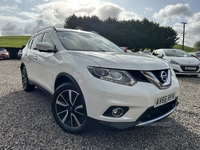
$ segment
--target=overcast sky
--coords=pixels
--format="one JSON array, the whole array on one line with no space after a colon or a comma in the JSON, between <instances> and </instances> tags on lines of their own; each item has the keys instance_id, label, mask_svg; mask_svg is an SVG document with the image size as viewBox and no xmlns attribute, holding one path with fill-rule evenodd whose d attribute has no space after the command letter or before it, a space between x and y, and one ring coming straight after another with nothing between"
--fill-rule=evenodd
<instances>
[{"instance_id":1,"label":"overcast sky","mask_svg":"<svg viewBox=\"0 0 200 150\"><path fill-rule=\"evenodd\" d=\"M187 22L186 26L185 45L193 46L195 42L200 40L200 0L0 0L0 36L17 35L31 35L39 29L47 26L54 25L58 27L63 27L64 21L65 19L73 14L80 16L90 16L95 15L103 20L109 17L113 17L119 20L126 20L135 19L142 20L144 17L151 21L158 23L163 26L169 26L173 28L178 34L180 38L179 44L182 44L182 40L183 24L180 22Z\"/></svg>"}]
</instances>

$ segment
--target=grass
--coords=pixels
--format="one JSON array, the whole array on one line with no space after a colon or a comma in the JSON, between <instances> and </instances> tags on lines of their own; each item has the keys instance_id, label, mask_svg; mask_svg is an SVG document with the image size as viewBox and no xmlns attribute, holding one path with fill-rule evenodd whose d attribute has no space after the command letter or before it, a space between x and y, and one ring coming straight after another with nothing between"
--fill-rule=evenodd
<instances>
[{"instance_id":1,"label":"grass","mask_svg":"<svg viewBox=\"0 0 200 150\"><path fill-rule=\"evenodd\" d=\"M17 48L21 48L24 44L25 46L28 40L29 40L30 36L0 36L0 47L8 47ZM196 50L193 48L188 46L184 46L184 50L187 52L193 52ZM177 44L172 48L178 49L182 49L182 45Z\"/></svg>"},{"instance_id":2,"label":"grass","mask_svg":"<svg viewBox=\"0 0 200 150\"><path fill-rule=\"evenodd\" d=\"M24 44L25 46L28 40L29 40L30 36L0 36L0 47L8 47L17 48L21 48Z\"/></svg>"},{"instance_id":3,"label":"grass","mask_svg":"<svg viewBox=\"0 0 200 150\"><path fill-rule=\"evenodd\" d=\"M185 46L184 47L184 51L189 52L195 52L195 49L193 47ZM172 48L177 49L182 49L182 45L178 44L177 44Z\"/></svg>"}]
</instances>

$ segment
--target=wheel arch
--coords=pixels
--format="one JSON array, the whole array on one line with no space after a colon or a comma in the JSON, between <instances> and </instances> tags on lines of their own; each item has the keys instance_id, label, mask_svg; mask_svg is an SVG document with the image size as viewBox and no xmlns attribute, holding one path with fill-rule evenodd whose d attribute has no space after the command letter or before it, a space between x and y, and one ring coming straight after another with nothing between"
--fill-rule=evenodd
<instances>
[{"instance_id":1,"label":"wheel arch","mask_svg":"<svg viewBox=\"0 0 200 150\"><path fill-rule=\"evenodd\" d=\"M54 85L54 91L61 85L64 83L70 83L78 88L78 91L79 89L82 94L82 92L76 80L70 75L66 73L59 73L61 74L57 75Z\"/></svg>"},{"instance_id":2,"label":"wheel arch","mask_svg":"<svg viewBox=\"0 0 200 150\"><path fill-rule=\"evenodd\" d=\"M25 64L22 62L20 66L20 69L21 71L24 66L25 68Z\"/></svg>"}]
</instances>

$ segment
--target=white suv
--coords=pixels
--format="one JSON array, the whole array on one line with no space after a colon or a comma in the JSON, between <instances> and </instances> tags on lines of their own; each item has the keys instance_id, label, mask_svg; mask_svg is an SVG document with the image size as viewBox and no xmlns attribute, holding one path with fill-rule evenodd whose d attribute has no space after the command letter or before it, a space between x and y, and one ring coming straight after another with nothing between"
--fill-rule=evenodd
<instances>
[{"instance_id":1,"label":"white suv","mask_svg":"<svg viewBox=\"0 0 200 150\"><path fill-rule=\"evenodd\" d=\"M46 91L52 95L52 113L58 125L65 131L72 133L80 133L85 131L87 127L91 124L91 119L112 127L120 129L143 125L165 118L175 110L178 104L179 88L179 84L173 70L163 61L153 56L136 53L125 53L122 49L103 37L96 33L78 30L64 29L52 27L48 27L39 31L34 35L30 39L23 50L21 61L22 84L25 91L32 91L36 86Z\"/></svg>"}]
</instances>

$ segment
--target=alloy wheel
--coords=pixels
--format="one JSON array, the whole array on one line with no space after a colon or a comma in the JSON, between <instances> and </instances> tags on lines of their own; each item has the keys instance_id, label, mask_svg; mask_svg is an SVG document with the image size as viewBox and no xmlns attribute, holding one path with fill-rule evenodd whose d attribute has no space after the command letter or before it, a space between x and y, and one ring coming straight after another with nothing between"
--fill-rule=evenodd
<instances>
[{"instance_id":1,"label":"alloy wheel","mask_svg":"<svg viewBox=\"0 0 200 150\"><path fill-rule=\"evenodd\" d=\"M83 106L81 99L80 101L80 96L78 92L73 90L66 90L64 91L63 91L58 95L56 99L55 108L56 114L58 118L62 123L65 126L72 129L80 128L85 122L86 121L85 117L86 115L84 109L84 104Z\"/></svg>"}]
</instances>

